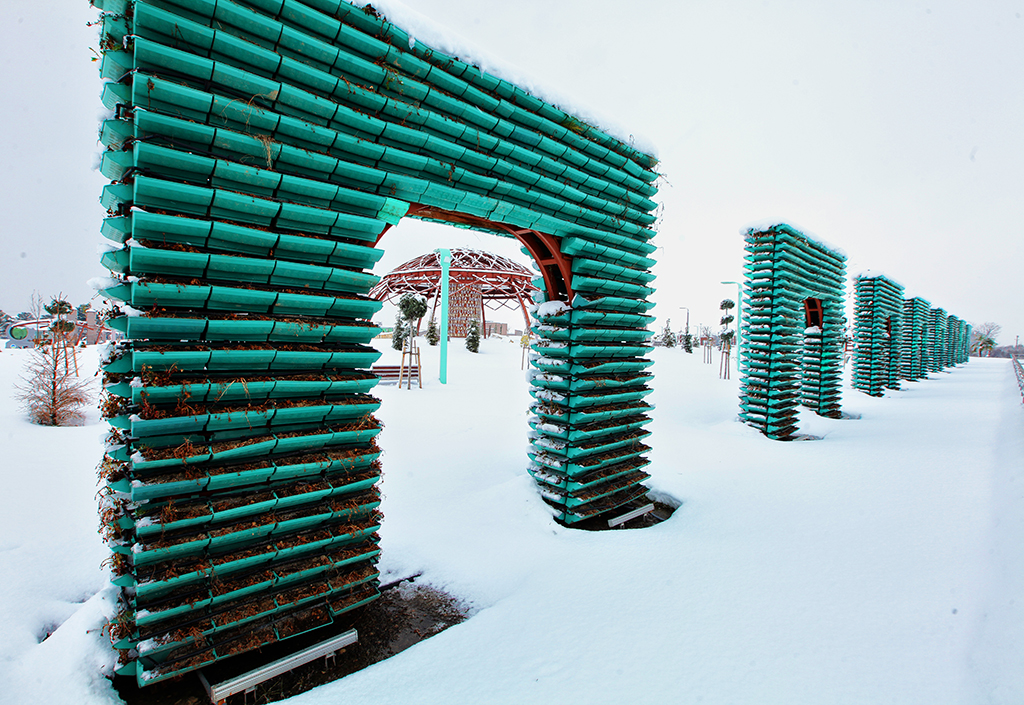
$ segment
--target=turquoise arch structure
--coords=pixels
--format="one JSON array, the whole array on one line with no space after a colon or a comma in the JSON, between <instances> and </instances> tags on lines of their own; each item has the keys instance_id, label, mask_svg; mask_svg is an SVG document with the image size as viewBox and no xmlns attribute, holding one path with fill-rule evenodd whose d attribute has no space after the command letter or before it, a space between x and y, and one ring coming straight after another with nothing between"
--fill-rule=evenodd
<instances>
[{"instance_id":1,"label":"turquoise arch structure","mask_svg":"<svg viewBox=\"0 0 1024 705\"><path fill-rule=\"evenodd\" d=\"M854 278L855 303L854 320L855 351L853 357L853 387L872 396L881 396L885 389L898 389L901 354L901 337L904 286L882 275L862 274Z\"/></svg>"},{"instance_id":2,"label":"turquoise arch structure","mask_svg":"<svg viewBox=\"0 0 1024 705\"><path fill-rule=\"evenodd\" d=\"M622 508L645 495L650 349L655 159L518 87L414 40L372 8L331 0L92 0L101 13L103 103L114 115L102 124L104 233L115 245L102 259L115 278L104 291L121 307L110 324L126 335L105 361L106 414L113 428L100 471L106 482L101 518L122 596L112 630L123 661L119 671L145 686L330 623L378 597L379 460L376 379L368 370L379 354L367 344L379 330L370 322L381 304L368 298L384 232L405 217L439 221L517 239L541 272L535 314L529 471L556 518L569 525Z\"/></svg>"},{"instance_id":3,"label":"turquoise arch structure","mask_svg":"<svg viewBox=\"0 0 1024 705\"><path fill-rule=\"evenodd\" d=\"M745 234L745 294L747 309L743 335L746 344L741 354L741 419L773 439L786 440L797 433L797 405L804 404L823 416L840 417L840 388L842 365L841 339L845 323L844 308L845 256L786 224L778 224L769 227L748 229ZM820 312L820 321L810 321L812 310Z\"/></svg>"}]
</instances>

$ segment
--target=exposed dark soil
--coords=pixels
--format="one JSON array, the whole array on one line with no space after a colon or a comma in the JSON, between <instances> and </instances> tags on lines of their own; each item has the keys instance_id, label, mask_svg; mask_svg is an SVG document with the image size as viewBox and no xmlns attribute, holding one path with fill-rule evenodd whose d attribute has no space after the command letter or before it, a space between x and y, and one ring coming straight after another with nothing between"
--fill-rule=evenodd
<instances>
[{"instance_id":1,"label":"exposed dark soil","mask_svg":"<svg viewBox=\"0 0 1024 705\"><path fill-rule=\"evenodd\" d=\"M467 609L450 595L430 587L402 581L389 590L386 585L380 598L349 617L343 617L330 627L217 664L203 670L210 683L222 681L353 628L358 631L359 641L336 655L333 661L321 657L306 665L263 683L246 699L242 693L228 699L228 705L240 705L244 702L261 704L279 701L348 675L389 657L466 619ZM116 678L113 684L127 705L200 705L210 701L195 672L183 676L139 689L132 678Z\"/></svg>"}]
</instances>

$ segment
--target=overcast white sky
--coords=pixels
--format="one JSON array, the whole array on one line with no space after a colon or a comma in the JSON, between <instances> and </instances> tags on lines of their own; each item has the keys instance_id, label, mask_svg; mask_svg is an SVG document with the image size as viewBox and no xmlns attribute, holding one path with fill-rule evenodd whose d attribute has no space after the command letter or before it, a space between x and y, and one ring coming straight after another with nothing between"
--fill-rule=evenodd
<instances>
[{"instance_id":1,"label":"overcast white sky","mask_svg":"<svg viewBox=\"0 0 1024 705\"><path fill-rule=\"evenodd\" d=\"M1002 344L1024 334L1024 171L1024 0L901 2L895 0L840 3L762 0L683 2L674 0L407 0L406 4L520 71L553 95L656 148L664 175L654 314L680 325L689 306L692 324L717 322L719 300L736 292L719 281L742 279L742 226L753 221L781 219L811 231L847 251L850 274L870 268L884 272L935 305L975 323L990 320L1003 324ZM0 28L0 66L7 95L0 113L2 241L4 245L0 308L12 313L26 309L33 288L48 297L61 290L77 304L92 295L84 281L103 272L98 262L101 176L91 169L95 151L100 84L90 57L97 35L84 24L96 15L85 0L4 0L5 21ZM451 234L404 223L385 239L381 272L437 246L469 246L509 255L515 244L472 234Z\"/></svg>"}]
</instances>

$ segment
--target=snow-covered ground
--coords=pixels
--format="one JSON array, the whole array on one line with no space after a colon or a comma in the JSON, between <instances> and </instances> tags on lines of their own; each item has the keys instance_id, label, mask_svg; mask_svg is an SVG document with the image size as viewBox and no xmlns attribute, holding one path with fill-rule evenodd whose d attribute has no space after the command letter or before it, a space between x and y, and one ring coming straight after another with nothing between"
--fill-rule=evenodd
<instances>
[{"instance_id":1,"label":"snow-covered ground","mask_svg":"<svg viewBox=\"0 0 1024 705\"><path fill-rule=\"evenodd\" d=\"M384 429L384 579L422 571L424 580L468 601L475 614L465 622L378 665L293 699L297 705L384 703L770 703L1020 704L1024 699L1024 414L1009 360L976 360L877 399L846 389L843 409L862 418L837 421L804 414L801 428L822 441L775 443L736 421L738 380L718 380L717 368L677 349L655 349L650 488L682 504L671 519L649 530L591 533L556 526L525 472L528 396L518 340L489 339L475 356L453 341L447 386L437 383L437 348L423 346L424 390L380 387ZM98 673L114 660L99 629L110 609L93 496L102 429L94 412L82 428L46 429L27 424L7 396L26 353L0 352L0 422L7 498L0 518L0 675L5 703L116 703L118 698ZM384 341L385 363L399 361Z\"/></svg>"},{"instance_id":2,"label":"snow-covered ground","mask_svg":"<svg viewBox=\"0 0 1024 705\"><path fill-rule=\"evenodd\" d=\"M96 465L102 454L102 424L96 407L87 409L84 425L64 428L44 427L29 423L13 398L13 388L31 351L7 349L0 352L0 451L4 494L0 522L0 701L12 703L102 703L119 701L99 671L112 668L116 658L105 635L100 634L105 618L113 614L113 599L107 571L99 567L109 554L98 534ZM98 365L97 347L79 351L79 369L83 377L92 377ZM94 377L94 392L99 386L99 378ZM53 634L39 643L53 629Z\"/></svg>"}]
</instances>

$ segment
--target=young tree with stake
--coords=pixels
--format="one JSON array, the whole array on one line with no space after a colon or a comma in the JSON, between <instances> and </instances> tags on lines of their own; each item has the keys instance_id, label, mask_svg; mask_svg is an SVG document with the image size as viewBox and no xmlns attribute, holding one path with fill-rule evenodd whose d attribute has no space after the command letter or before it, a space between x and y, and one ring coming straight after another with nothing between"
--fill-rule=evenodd
<instances>
[{"instance_id":1,"label":"young tree with stake","mask_svg":"<svg viewBox=\"0 0 1024 705\"><path fill-rule=\"evenodd\" d=\"M670 327L671 319L667 319L659 340L665 347L672 348L676 346L676 335L672 332Z\"/></svg>"},{"instance_id":2,"label":"young tree with stake","mask_svg":"<svg viewBox=\"0 0 1024 705\"><path fill-rule=\"evenodd\" d=\"M67 337L75 328L75 324L65 318L74 310L67 301L60 297L56 297L44 309L56 317L50 327L48 336L38 338L21 380L15 385L16 397L33 422L41 425L60 426L69 424L81 417L81 407L89 402L89 381L78 379L77 370L72 371L67 346Z\"/></svg>"}]
</instances>

